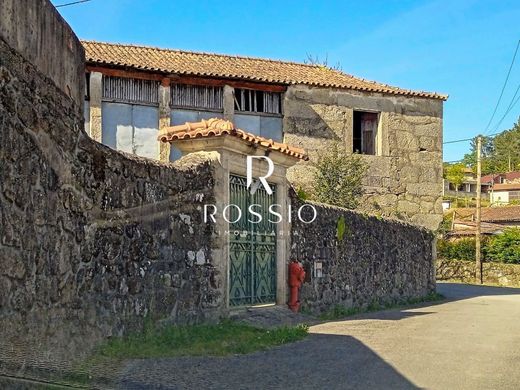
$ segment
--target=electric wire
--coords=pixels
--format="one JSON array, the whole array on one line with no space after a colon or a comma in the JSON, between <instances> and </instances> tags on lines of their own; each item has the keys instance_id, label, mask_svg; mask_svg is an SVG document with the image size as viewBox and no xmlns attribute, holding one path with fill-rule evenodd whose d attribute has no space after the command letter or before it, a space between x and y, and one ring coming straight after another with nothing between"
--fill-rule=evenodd
<instances>
[{"instance_id":1,"label":"electric wire","mask_svg":"<svg viewBox=\"0 0 520 390\"><path fill-rule=\"evenodd\" d=\"M68 6L80 4L92 1L90 0L78 0L73 2L61 4L59 5L55 5L55 8L65 7Z\"/></svg>"},{"instance_id":2,"label":"electric wire","mask_svg":"<svg viewBox=\"0 0 520 390\"><path fill-rule=\"evenodd\" d=\"M516 48L505 80L500 94L497 102L491 117L484 131L484 135L487 132L495 116L502 98L513 67L519 47L520 47L520 40L518 40Z\"/></svg>"}]
</instances>

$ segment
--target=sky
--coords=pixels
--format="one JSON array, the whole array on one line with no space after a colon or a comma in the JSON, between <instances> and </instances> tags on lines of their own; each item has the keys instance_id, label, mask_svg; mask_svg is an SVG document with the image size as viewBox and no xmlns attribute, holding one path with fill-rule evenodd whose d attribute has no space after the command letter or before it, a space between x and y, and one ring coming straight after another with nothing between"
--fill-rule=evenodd
<instances>
[{"instance_id":1,"label":"sky","mask_svg":"<svg viewBox=\"0 0 520 390\"><path fill-rule=\"evenodd\" d=\"M432 0L428 1L396 0L333 0L327 1L285 0L242 1L128 0L92 0L85 3L57 8L80 38L107 42L130 43L159 47L270 58L302 62L310 55L328 59L328 64L333 66L339 63L343 71L359 77L405 88L438 92L450 95L444 106L444 141L470 138L480 133L491 134L511 128L520 116L520 102L515 105L499 124L520 83L520 55L519 51L494 119L488 130L484 133L498 100L520 36L520 2L516 0ZM469 149L469 141L444 145L444 161L460 160ZM56 6L74 0L52 0Z\"/></svg>"}]
</instances>

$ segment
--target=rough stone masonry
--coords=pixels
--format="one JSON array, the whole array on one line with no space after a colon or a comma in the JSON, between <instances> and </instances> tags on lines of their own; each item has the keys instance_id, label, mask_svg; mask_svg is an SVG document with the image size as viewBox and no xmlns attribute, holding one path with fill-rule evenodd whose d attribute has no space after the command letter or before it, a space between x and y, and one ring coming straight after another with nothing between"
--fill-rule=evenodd
<instances>
[{"instance_id":1,"label":"rough stone masonry","mask_svg":"<svg viewBox=\"0 0 520 390\"><path fill-rule=\"evenodd\" d=\"M311 224L304 223L297 219L296 210L304 203L292 193L292 202L294 215L291 233L291 257L302 262L306 269L307 278L302 287L301 294L302 308L315 314L326 311L336 305L348 308L365 308L371 305L386 305L426 296L435 292L434 241L431 231L398 221L379 218L328 205L312 204L317 210L317 220ZM304 221L313 217L308 207L303 213ZM315 269L318 263L321 272Z\"/></svg>"},{"instance_id":2,"label":"rough stone masonry","mask_svg":"<svg viewBox=\"0 0 520 390\"><path fill-rule=\"evenodd\" d=\"M200 204L214 200L213 160L194 155L175 164L163 164L114 151L90 139L83 130L81 107L74 99L82 100L83 83L71 84L47 78L38 62L30 63L23 55L26 46L32 50L47 51L46 57L61 59L67 68L82 72L84 65L83 48L48 1L28 1L11 2L8 14L2 13L2 34L0 44L0 369L41 366L66 366L71 358L79 358L99 340L140 328L145 317L166 318L182 323L217 319L223 306L223 277L212 263L212 225L204 226L198 218ZM34 47L10 42L3 18L24 19L19 15L31 15L46 22L34 27L44 47ZM50 41L68 36L66 50Z\"/></svg>"},{"instance_id":3,"label":"rough stone masonry","mask_svg":"<svg viewBox=\"0 0 520 390\"><path fill-rule=\"evenodd\" d=\"M377 136L376 155L361 155L369 167L364 183L365 193L362 204L364 210L384 216L390 216L431 229L436 230L442 219L442 127L443 101L439 99L403 96L391 96L374 93L295 85L288 88L284 100L284 141L303 148L310 154L311 162L301 163L289 170L288 179L297 186L310 191L312 177L312 162L318 158L320 152L326 150L332 142L339 142L345 145L346 150L352 151L354 110L358 110L379 113Z\"/></svg>"}]
</instances>

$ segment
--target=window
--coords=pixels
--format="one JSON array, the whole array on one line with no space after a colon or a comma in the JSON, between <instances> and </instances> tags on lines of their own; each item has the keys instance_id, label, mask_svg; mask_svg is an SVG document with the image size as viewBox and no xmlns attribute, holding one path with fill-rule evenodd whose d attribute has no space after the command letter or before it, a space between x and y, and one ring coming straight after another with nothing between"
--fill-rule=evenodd
<instances>
[{"instance_id":1,"label":"window","mask_svg":"<svg viewBox=\"0 0 520 390\"><path fill-rule=\"evenodd\" d=\"M235 107L235 111L260 113L277 114L281 115L282 111L281 102L281 93L275 92L269 92L254 90L236 88L234 92Z\"/></svg>"},{"instance_id":2,"label":"window","mask_svg":"<svg viewBox=\"0 0 520 390\"><path fill-rule=\"evenodd\" d=\"M90 73L86 73L85 76L85 99L87 102L90 98Z\"/></svg>"},{"instance_id":3,"label":"window","mask_svg":"<svg viewBox=\"0 0 520 390\"><path fill-rule=\"evenodd\" d=\"M144 80L138 79L103 76L103 101L112 101L136 103L150 105L158 105L159 98L158 95L159 82L150 80Z\"/></svg>"},{"instance_id":4,"label":"window","mask_svg":"<svg viewBox=\"0 0 520 390\"><path fill-rule=\"evenodd\" d=\"M234 93L235 111L234 120L235 126L247 132L280 142L283 140L282 93L278 92L271 92L247 89L239 88L235 88Z\"/></svg>"},{"instance_id":5,"label":"window","mask_svg":"<svg viewBox=\"0 0 520 390\"><path fill-rule=\"evenodd\" d=\"M206 109L218 111L223 111L223 87L202 86L179 84L175 84L171 86L171 107L174 108L201 109Z\"/></svg>"},{"instance_id":6,"label":"window","mask_svg":"<svg viewBox=\"0 0 520 390\"><path fill-rule=\"evenodd\" d=\"M354 111L353 120L353 152L362 154L375 155L377 148L376 144L378 123L378 113Z\"/></svg>"}]
</instances>

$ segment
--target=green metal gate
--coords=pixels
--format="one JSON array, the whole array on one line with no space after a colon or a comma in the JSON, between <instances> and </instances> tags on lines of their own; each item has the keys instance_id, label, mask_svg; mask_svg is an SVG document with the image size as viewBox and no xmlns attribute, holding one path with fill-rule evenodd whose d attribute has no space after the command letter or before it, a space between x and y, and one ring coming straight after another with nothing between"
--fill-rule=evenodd
<instances>
[{"instance_id":1,"label":"green metal gate","mask_svg":"<svg viewBox=\"0 0 520 390\"><path fill-rule=\"evenodd\" d=\"M240 176L230 175L230 203L238 206L242 212L241 218L235 223L229 223L230 278L229 299L231 306L252 305L271 303L276 302L276 224L269 222L269 206L275 202L276 187L270 183L273 193L269 196L262 185L252 195L246 184L246 178ZM248 207L253 204L259 205L253 209L262 216L262 221L258 223L253 223L248 220L257 220L256 216L249 214ZM233 206L230 211L230 221L235 221L238 217L238 210Z\"/></svg>"}]
</instances>

